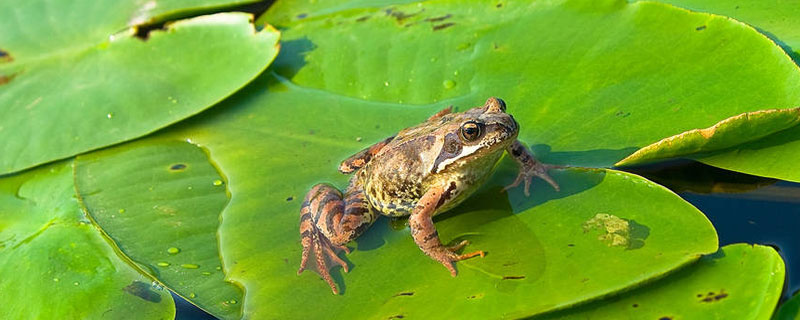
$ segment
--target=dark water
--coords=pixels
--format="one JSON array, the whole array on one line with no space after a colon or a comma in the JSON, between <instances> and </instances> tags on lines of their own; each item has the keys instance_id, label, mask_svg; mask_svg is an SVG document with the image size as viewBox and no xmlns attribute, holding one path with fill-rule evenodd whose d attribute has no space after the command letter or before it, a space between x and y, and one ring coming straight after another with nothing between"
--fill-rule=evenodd
<instances>
[{"instance_id":1,"label":"dark water","mask_svg":"<svg viewBox=\"0 0 800 320\"><path fill-rule=\"evenodd\" d=\"M795 235L800 222L800 183L795 183L737 173L689 161L680 161L655 166L636 168L630 171L642 175L671 189L706 214L717 230L721 246L734 243L745 243L769 245L775 248L785 260L787 278L784 285L783 300L787 299L800 289L800 238Z\"/></svg>"},{"instance_id":2,"label":"dark water","mask_svg":"<svg viewBox=\"0 0 800 320\"><path fill-rule=\"evenodd\" d=\"M787 299L800 288L800 237L795 237L795 231L800 224L800 184L754 176L724 170L690 161L676 161L651 166L631 168L626 170L646 177L671 189L706 214L717 230L721 246L734 243L752 243L774 246L785 260L787 278L784 286L783 299ZM195 319L216 319L178 297L173 295L177 305L176 319L184 320Z\"/></svg>"}]
</instances>

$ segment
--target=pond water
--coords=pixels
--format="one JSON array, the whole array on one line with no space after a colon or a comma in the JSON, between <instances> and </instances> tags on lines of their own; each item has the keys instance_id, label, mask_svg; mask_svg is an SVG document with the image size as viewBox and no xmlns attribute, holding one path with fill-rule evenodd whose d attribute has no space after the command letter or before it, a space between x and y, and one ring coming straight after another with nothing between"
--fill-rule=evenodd
<instances>
[{"instance_id":1,"label":"pond water","mask_svg":"<svg viewBox=\"0 0 800 320\"><path fill-rule=\"evenodd\" d=\"M751 243L769 245L777 249L785 261L787 278L784 287L782 302L800 289L800 238L795 236L797 228L800 224L800 184L737 173L690 161L673 161L656 165L631 168L626 170L646 177L671 189L706 214L717 230L721 246L734 243ZM173 295L176 301L177 309L176 320L216 319L177 296Z\"/></svg>"}]
</instances>

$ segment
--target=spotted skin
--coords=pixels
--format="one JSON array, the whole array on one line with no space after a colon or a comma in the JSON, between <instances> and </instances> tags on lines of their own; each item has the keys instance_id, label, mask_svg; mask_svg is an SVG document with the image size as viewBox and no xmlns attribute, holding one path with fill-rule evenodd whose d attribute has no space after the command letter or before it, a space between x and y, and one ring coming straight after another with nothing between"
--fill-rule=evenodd
<instances>
[{"instance_id":1,"label":"spotted skin","mask_svg":"<svg viewBox=\"0 0 800 320\"><path fill-rule=\"evenodd\" d=\"M509 189L524 181L526 196L532 177L542 178L558 190L558 186L547 171L558 167L539 163L516 138L519 130L517 122L505 111L506 105L501 99L489 98L483 106L456 113L449 107L435 114L419 125L408 128L355 154L341 163L339 172L354 174L344 194L329 184L316 184L307 194L300 210L300 231L303 248L299 274L303 272L310 262L314 262L318 273L327 282L334 294L339 294L328 268L339 266L348 272L348 265L336 254L340 251L348 252L347 243L355 239L374 223L379 214L389 216L408 216L412 238L423 252L446 267L456 277L454 262L476 256L484 256L483 250L462 254L456 253L469 244L465 240L453 246L443 246L432 220L435 215L455 207L476 190L489 176L495 164L506 150L520 166L520 173Z\"/></svg>"}]
</instances>

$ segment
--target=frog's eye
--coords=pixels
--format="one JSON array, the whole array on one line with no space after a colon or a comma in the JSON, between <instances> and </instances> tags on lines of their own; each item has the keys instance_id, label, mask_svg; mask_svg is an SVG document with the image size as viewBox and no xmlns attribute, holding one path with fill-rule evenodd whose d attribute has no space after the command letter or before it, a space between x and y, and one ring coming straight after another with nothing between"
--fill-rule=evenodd
<instances>
[{"instance_id":1,"label":"frog's eye","mask_svg":"<svg viewBox=\"0 0 800 320\"><path fill-rule=\"evenodd\" d=\"M461 126L461 130L460 130L462 138L466 141L473 141L479 138L481 134L481 124L471 121L465 123Z\"/></svg>"}]
</instances>

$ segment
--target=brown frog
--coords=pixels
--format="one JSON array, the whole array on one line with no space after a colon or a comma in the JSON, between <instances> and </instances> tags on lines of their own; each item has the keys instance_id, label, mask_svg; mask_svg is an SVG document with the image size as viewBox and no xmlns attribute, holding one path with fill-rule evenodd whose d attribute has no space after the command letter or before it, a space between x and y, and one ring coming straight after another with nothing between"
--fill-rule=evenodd
<instances>
[{"instance_id":1,"label":"brown frog","mask_svg":"<svg viewBox=\"0 0 800 320\"><path fill-rule=\"evenodd\" d=\"M525 181L524 192L527 197L531 178L535 176L546 181L558 190L558 185L547 173L553 166L538 162L517 139L519 125L506 110L503 100L490 97L484 105L458 113L451 113L451 108L444 109L417 126L405 129L399 133L361 151L342 162L339 171L346 174L355 172L344 194L329 184L317 184L307 194L301 208L300 227L303 249L299 274L305 270L310 255L314 256L319 274L330 286L335 295L338 291L328 271L328 264L339 265L347 273L348 265L337 256L337 250L349 251L345 244L358 237L382 214L388 216L408 216L412 237L423 252L446 267L455 276L454 262L479 255L484 256L482 251L461 254L456 253L469 243L465 240L453 246L442 245L432 220L433 216L454 207L463 201L487 179L503 152L507 150L520 166L519 176L506 189L514 187Z\"/></svg>"}]
</instances>

